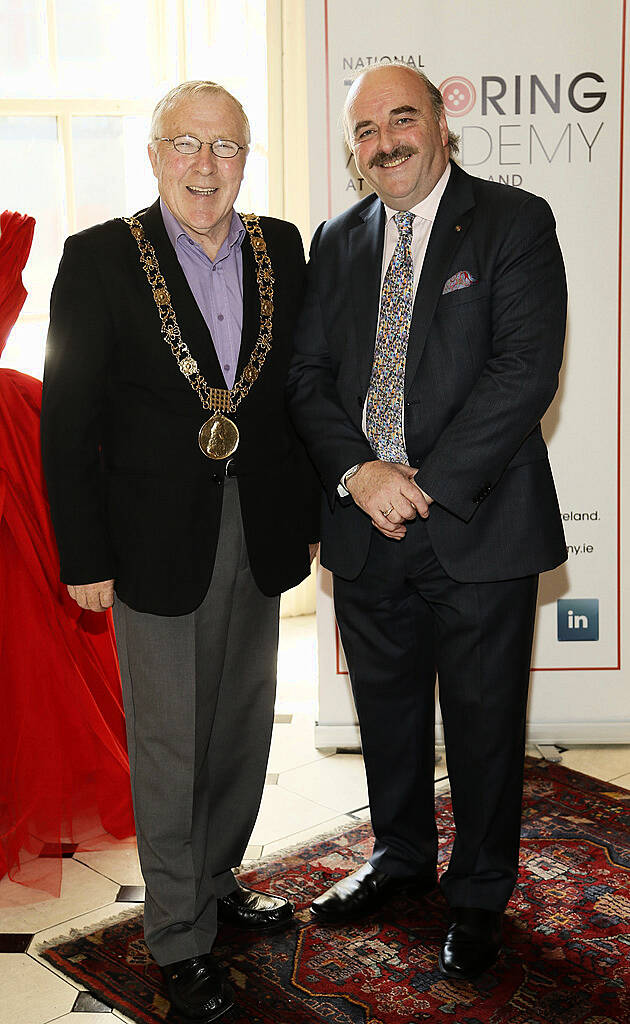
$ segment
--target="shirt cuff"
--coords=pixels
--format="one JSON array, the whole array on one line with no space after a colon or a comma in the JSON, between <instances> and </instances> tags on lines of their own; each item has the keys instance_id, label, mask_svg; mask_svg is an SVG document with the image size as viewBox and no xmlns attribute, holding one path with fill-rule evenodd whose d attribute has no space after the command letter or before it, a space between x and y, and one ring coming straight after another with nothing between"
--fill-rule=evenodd
<instances>
[{"instance_id":1,"label":"shirt cuff","mask_svg":"<svg viewBox=\"0 0 630 1024\"><path fill-rule=\"evenodd\" d=\"M357 471L361 464L361 462L349 468L342 476L338 485L337 490L340 497L347 497L350 493L346 487L345 482L349 475L353 475Z\"/></svg>"}]
</instances>

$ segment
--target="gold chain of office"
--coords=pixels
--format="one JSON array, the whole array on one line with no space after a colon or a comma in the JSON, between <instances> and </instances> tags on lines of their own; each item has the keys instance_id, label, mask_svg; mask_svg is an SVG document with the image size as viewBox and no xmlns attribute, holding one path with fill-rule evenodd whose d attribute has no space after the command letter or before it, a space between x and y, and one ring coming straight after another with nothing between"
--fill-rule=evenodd
<instances>
[{"instance_id":1,"label":"gold chain of office","mask_svg":"<svg viewBox=\"0 0 630 1024\"><path fill-rule=\"evenodd\" d=\"M202 426L199 432L199 444L203 454L212 459L225 459L238 447L239 433L236 424L224 414L235 411L259 376L272 345L273 293L274 275L258 216L254 214L240 214L241 219L247 230L256 262L260 307L260 326L258 338L246 367L231 389L209 387L181 334L165 279L162 275L154 248L146 236L141 223L136 217L122 218L129 228L138 246L141 265L146 274L160 318L162 335L176 359L180 370L198 395L204 410L214 410L213 414Z\"/></svg>"}]
</instances>

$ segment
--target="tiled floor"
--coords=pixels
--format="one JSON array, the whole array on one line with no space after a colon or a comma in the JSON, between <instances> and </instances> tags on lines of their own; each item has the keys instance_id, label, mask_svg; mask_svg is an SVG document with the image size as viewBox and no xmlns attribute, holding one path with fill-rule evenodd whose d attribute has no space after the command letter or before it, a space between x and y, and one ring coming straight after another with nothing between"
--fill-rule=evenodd
<instances>
[{"instance_id":1,"label":"tiled floor","mask_svg":"<svg viewBox=\"0 0 630 1024\"><path fill-rule=\"evenodd\" d=\"M45 1024L52 1021L70 1024L99 1024L109 1012L109 1020L127 1018L93 1002L90 996L39 959L36 951L46 941L79 929L94 927L131 905L117 900L121 885L136 886L142 882L134 843L121 843L102 851L76 854L64 860L61 898L55 899L4 879L0 883L0 1024ZM257 858L368 816L366 786L362 760L359 754L338 754L314 749L313 726L316 707L316 664L314 616L282 620L277 716L262 806L246 857ZM563 752L563 764L630 789L630 746L576 748ZM436 766L436 788L448 786L444 757ZM13 937L19 952L3 952Z\"/></svg>"}]
</instances>

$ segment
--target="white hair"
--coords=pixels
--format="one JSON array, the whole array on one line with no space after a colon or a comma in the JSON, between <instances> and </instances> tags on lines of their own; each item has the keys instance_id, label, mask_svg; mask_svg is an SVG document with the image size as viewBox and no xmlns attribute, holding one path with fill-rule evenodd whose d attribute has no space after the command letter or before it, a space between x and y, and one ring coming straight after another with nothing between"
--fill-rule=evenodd
<instances>
[{"instance_id":1,"label":"white hair","mask_svg":"<svg viewBox=\"0 0 630 1024\"><path fill-rule=\"evenodd\" d=\"M207 94L211 96L221 96L230 100L234 105L242 126L245 142L249 146L251 138L250 125L244 109L241 104L229 91L219 84L209 81L193 80L179 84L169 91L157 104L153 112L151 122L149 143L155 150L155 143L162 135L162 125L166 115L183 99L192 96Z\"/></svg>"}]
</instances>

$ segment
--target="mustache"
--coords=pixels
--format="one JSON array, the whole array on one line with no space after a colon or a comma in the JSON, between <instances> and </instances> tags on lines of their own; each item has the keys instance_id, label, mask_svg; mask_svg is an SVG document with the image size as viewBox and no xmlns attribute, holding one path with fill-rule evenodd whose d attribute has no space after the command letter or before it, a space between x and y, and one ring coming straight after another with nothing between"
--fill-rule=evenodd
<instances>
[{"instance_id":1,"label":"mustache","mask_svg":"<svg viewBox=\"0 0 630 1024\"><path fill-rule=\"evenodd\" d=\"M401 144L389 153L382 151L378 151L374 156L370 162L369 167L381 166L392 161L416 154L419 150L407 144Z\"/></svg>"}]
</instances>

